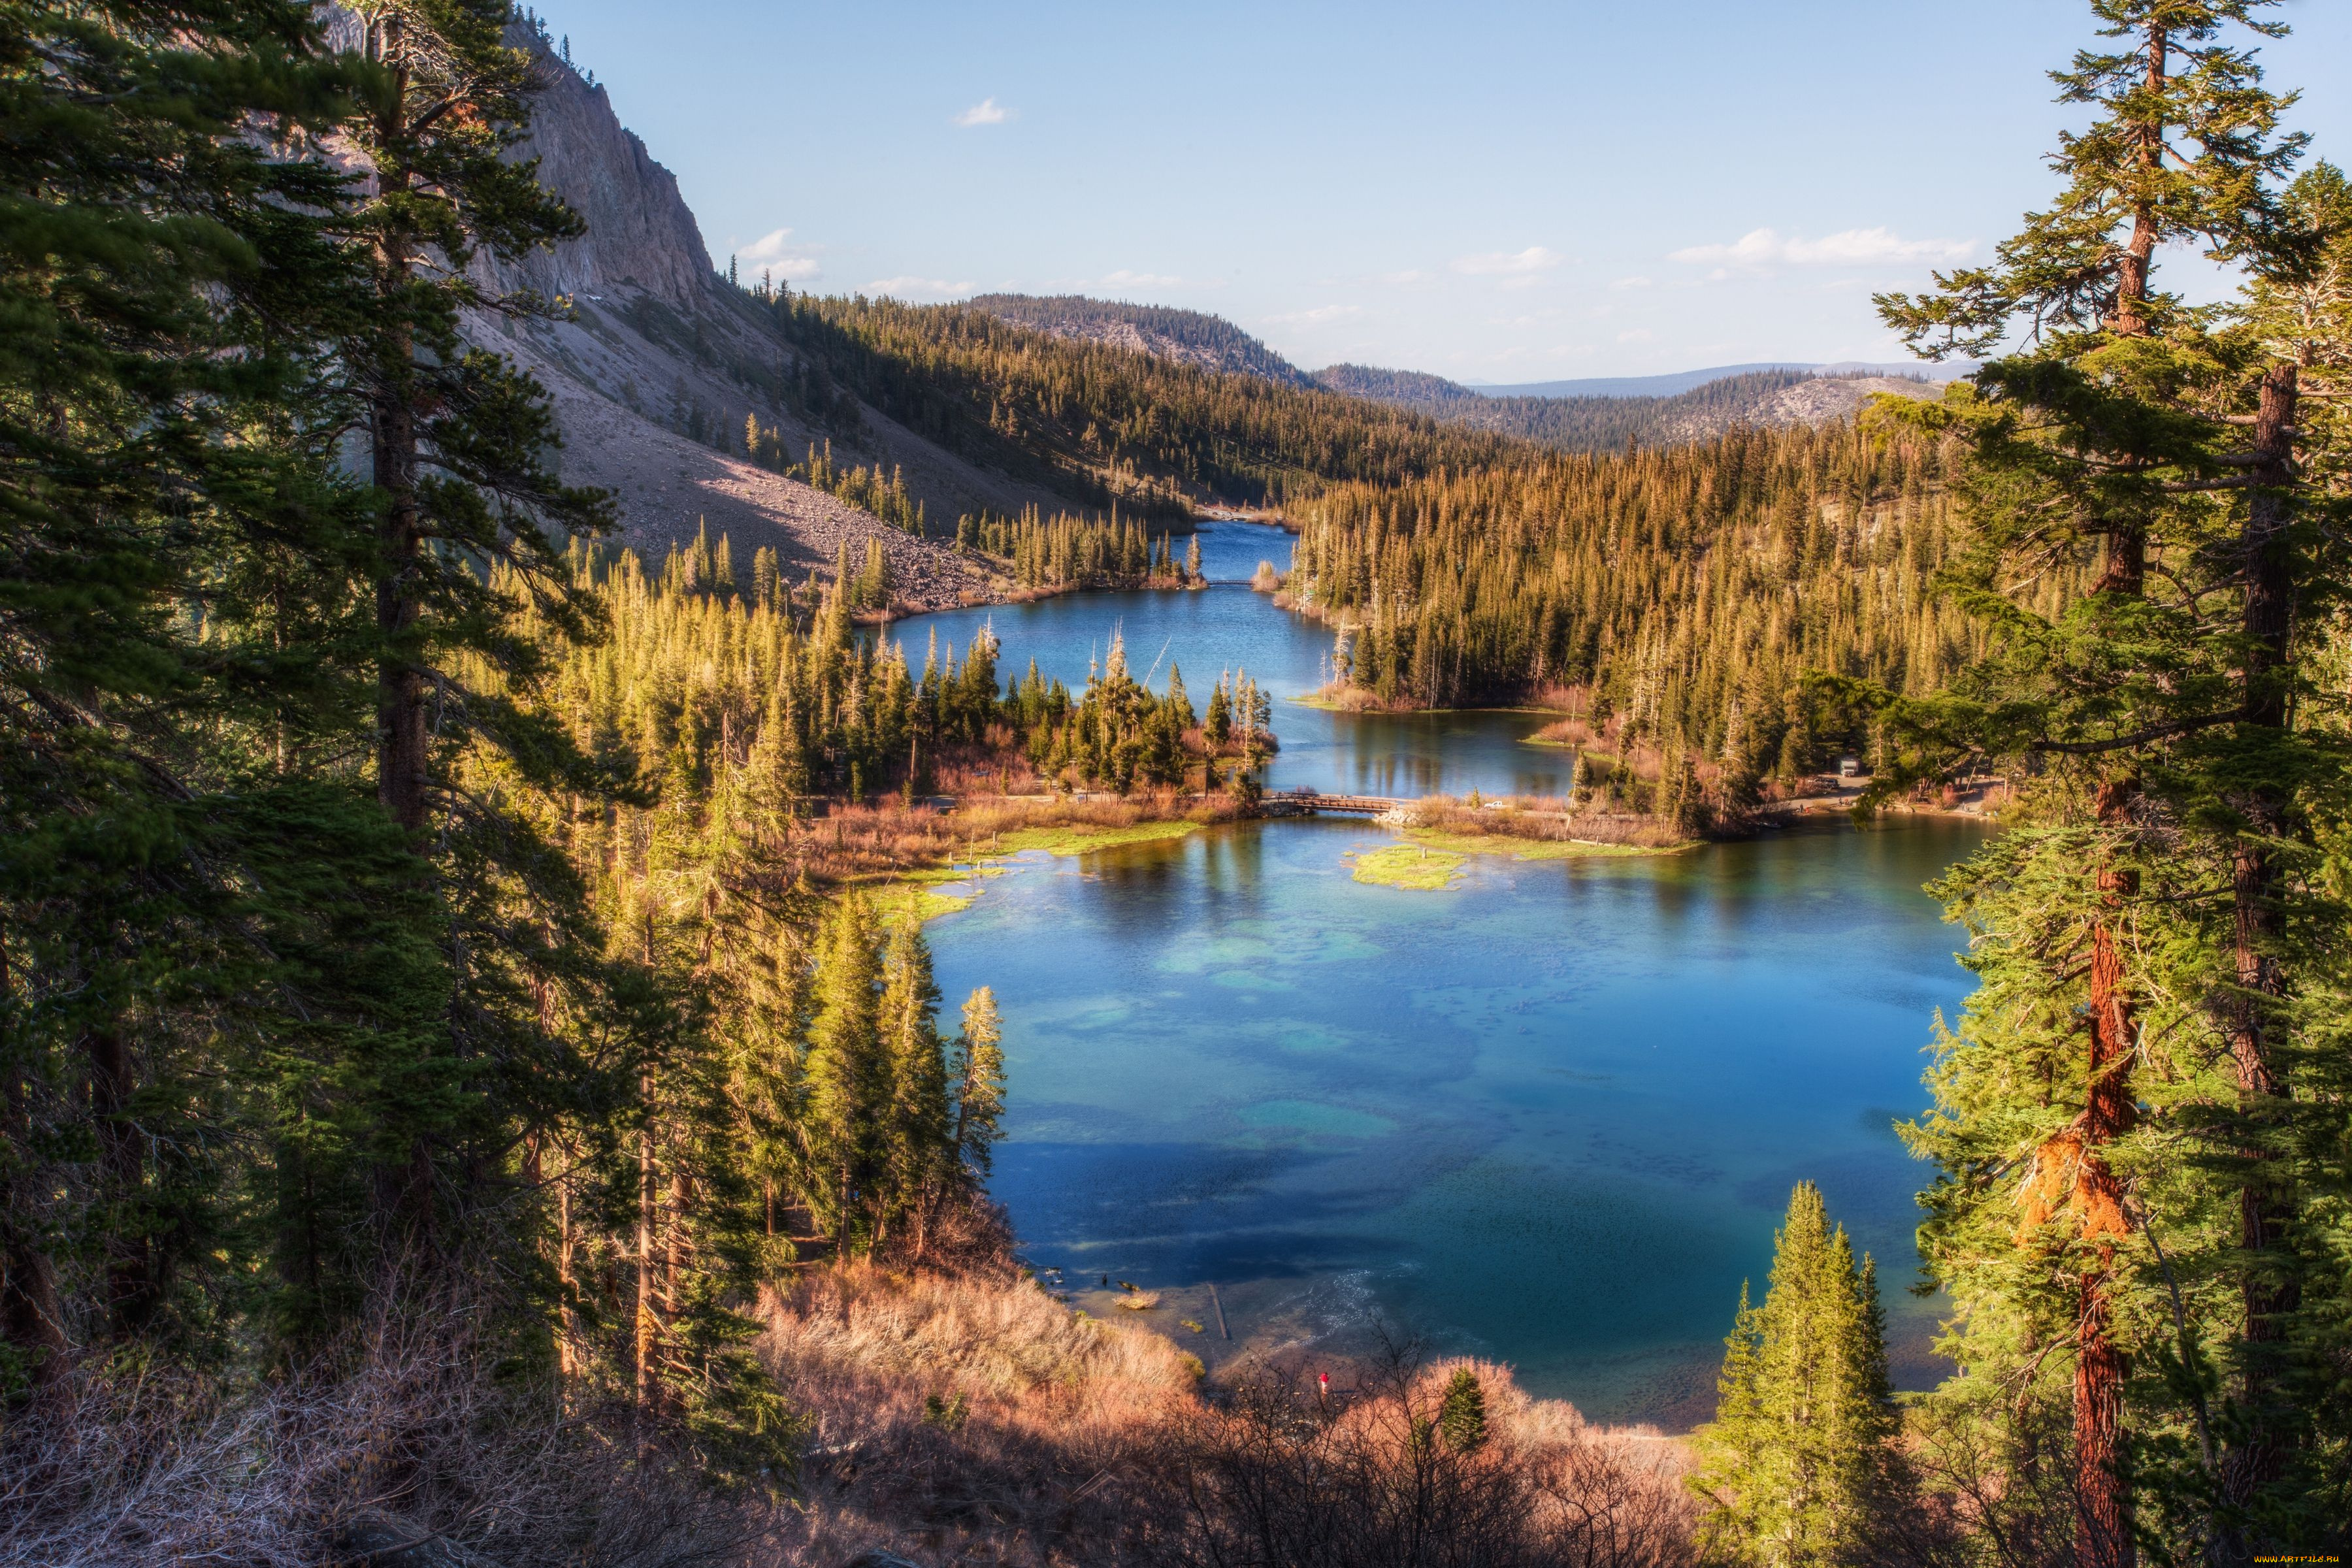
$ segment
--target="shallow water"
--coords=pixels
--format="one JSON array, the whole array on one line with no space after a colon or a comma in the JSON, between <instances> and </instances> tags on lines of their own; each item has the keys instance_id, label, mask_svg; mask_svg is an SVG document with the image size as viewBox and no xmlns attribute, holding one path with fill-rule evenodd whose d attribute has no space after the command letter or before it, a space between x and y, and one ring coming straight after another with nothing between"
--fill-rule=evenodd
<instances>
[{"instance_id":1,"label":"shallow water","mask_svg":"<svg viewBox=\"0 0 2352 1568\"><path fill-rule=\"evenodd\" d=\"M930 931L947 997L993 984L1004 1012L1012 1109L992 1184L1035 1261L1171 1292L1217 1282L1237 1342L1361 1348L1369 1321L1517 1365L1526 1386L1605 1417L1685 1426L1711 1411L1714 1373L1744 1278L1762 1289L1774 1229L1796 1180L1817 1180L1832 1212L1880 1261L1898 1383L1931 1383L1935 1303L1913 1298L1915 1193L1927 1181L1891 1128L1925 1107L1920 1076L1935 1009L1956 1010L1967 981L1923 883L1982 840L1977 825L1907 817L1877 827L1815 826L1668 857L1523 863L1474 856L1455 888L1433 893L1355 883L1346 856L1394 839L1357 822L1289 821L1238 826L1073 859L1034 855ZM992 616L1011 673L1030 658L1075 685L1120 623L1134 669L1179 661L1199 700L1218 668L1242 663L1280 696L1313 689L1328 634L1237 586L1188 594L1086 595L931 617L900 628L919 659L929 623L958 645ZM1275 781L1408 795L1433 789L1556 793L1568 755L1521 742L1541 716L1475 713L1370 721L1279 703ZM1280 535L1243 524L1203 531L1211 574L1243 578Z\"/></svg>"}]
</instances>

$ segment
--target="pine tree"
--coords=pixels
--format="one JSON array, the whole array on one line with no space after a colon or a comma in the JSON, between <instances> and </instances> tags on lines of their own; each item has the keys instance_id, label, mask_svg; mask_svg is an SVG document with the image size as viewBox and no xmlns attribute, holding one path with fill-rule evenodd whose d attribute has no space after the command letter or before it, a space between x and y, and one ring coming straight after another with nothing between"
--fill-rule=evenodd
<instances>
[{"instance_id":1,"label":"pine tree","mask_svg":"<svg viewBox=\"0 0 2352 1568\"><path fill-rule=\"evenodd\" d=\"M880 1032L877 919L870 900L854 892L837 902L822 941L816 977L816 1016L811 1029L807 1068L811 1185L803 1198L829 1228L843 1252L870 1236L870 1204L879 1179L881 1112L889 1101L889 1067Z\"/></svg>"},{"instance_id":2,"label":"pine tree","mask_svg":"<svg viewBox=\"0 0 2352 1568\"><path fill-rule=\"evenodd\" d=\"M970 994L961 1010L961 1034L957 1047L954 1145L965 1168L983 1181L992 1169L992 1155L1005 1103L1005 1087L998 1007L992 988L982 986Z\"/></svg>"},{"instance_id":3,"label":"pine tree","mask_svg":"<svg viewBox=\"0 0 2352 1568\"><path fill-rule=\"evenodd\" d=\"M508 1010L511 965L545 967L550 955L506 942L505 897L535 881L530 896L561 905L578 892L537 876L551 868L521 824L445 811L455 770L480 749L497 752L530 784L593 795L609 793L618 782L485 689L491 673L528 674L540 652L504 637L500 622L527 596L552 640L593 636L583 588L564 573L555 534L593 537L610 522L604 495L561 484L547 463L562 438L542 388L496 353L461 345L457 316L467 308L544 317L554 308L533 295L488 296L467 265L478 252L507 260L580 231L579 220L536 183L532 163L506 156L527 130L533 79L530 53L503 41L511 9L501 0L373 0L360 7L362 57L380 73L380 86L341 129L374 174L352 219L368 266L370 298L350 321L340 352L360 390L380 508L373 586L381 646L375 784L385 813L421 847L441 827L438 873L450 883L455 984L483 1005L451 1009L489 1033L538 1030L529 1013ZM384 1106L391 1165L381 1174L379 1227L410 1247L430 1247L445 1194L480 1188L443 1179L446 1159L475 1160L509 1135L497 1125L537 1089L530 1079L494 1084L463 1064L478 1047L454 1037L413 1066L414 1088Z\"/></svg>"},{"instance_id":4,"label":"pine tree","mask_svg":"<svg viewBox=\"0 0 2352 1568\"><path fill-rule=\"evenodd\" d=\"M1791 1566L1870 1562L1874 1531L1886 1500L1892 1442L1896 1427L1872 1266L1857 1268L1843 1226L1831 1229L1818 1189L1807 1182L1797 1186L1776 1243L1769 1289L1761 1306L1749 1306L1745 1285L1720 1378L1717 1419L1697 1436L1702 1463L1692 1484L1712 1505L1706 1525L1712 1552L1728 1561Z\"/></svg>"},{"instance_id":5,"label":"pine tree","mask_svg":"<svg viewBox=\"0 0 2352 1568\"><path fill-rule=\"evenodd\" d=\"M886 951L878 1022L881 1048L887 1058L889 1088L886 1114L887 1189L880 1203L884 1225L892 1215L926 1213L946 1171L952 1140L945 1050L935 1025L940 997L917 906L898 911Z\"/></svg>"},{"instance_id":6,"label":"pine tree","mask_svg":"<svg viewBox=\"0 0 2352 1568\"><path fill-rule=\"evenodd\" d=\"M1487 1417L1484 1391L1475 1374L1468 1367L1460 1367L1452 1374L1443 1395L1437 1423L1438 1433L1448 1447L1457 1453L1468 1455L1482 1447L1487 1439Z\"/></svg>"},{"instance_id":7,"label":"pine tree","mask_svg":"<svg viewBox=\"0 0 2352 1568\"><path fill-rule=\"evenodd\" d=\"M1968 437L1975 529L1964 602L2000 630L1997 654L1967 673L1955 701L1894 710L1917 753L1897 772L1909 778L1986 756L2053 765L2042 802L2054 823L2089 820L2090 837L2057 832L2038 841L2053 856L2089 856L2096 870L2084 885L2064 862L2034 866L2012 845L1986 855L2056 900L2084 939L2018 940L2051 918L1973 876L1952 883L1997 942L1986 963L2038 966L2058 1016L2077 974L2090 1047L2057 1094L2015 1083L2011 1136L2038 1125L2040 1143L2004 1157L2032 1160L2047 1198L2021 1243L2059 1248L2074 1279L2074 1466L2082 1505L2074 1551L2092 1568L2122 1568L2135 1558L2135 1502L2125 1479L2134 1292L2157 1288L2132 1252L2131 1176L2155 1152L2148 1114L2180 1126L2205 1118L2178 1089L2202 1070L2163 1068L2164 1088L2142 1088L2136 1076L2185 960L2148 940L2171 923L2149 884L2170 879L2205 789L2194 754L2257 713L2249 681L2278 692L2276 637L2212 616L2213 604L2245 595L2250 618L2266 581L2242 553L2215 548L2231 509L2246 503L2254 533L2284 503L2290 380L2242 359L2212 320L2155 285L2160 247L2195 239L2217 258L2285 276L2302 268L2312 243L2276 186L2304 143L2276 130L2284 104L2231 32L2276 36L2263 0L2098 0L2092 8L2116 48L2083 51L2057 79L2063 100L2091 107L2095 120L2053 160L2066 188L2000 248L1994 266L1939 276L1934 295L1881 297L1882 313L1925 353L1986 352L2021 325L2031 333L2023 351L1990 363L1966 394L1913 417ZM1962 1244L1961 1204L1995 1201L1981 1174L1948 1163L1970 1137L1957 1117L1996 1113L1961 1083L2044 1044L1974 1009L1946 1077L1953 1100L1927 1140L1948 1173L1943 1270L2003 1268ZM2227 1513L2242 1512L2277 1483L2276 1442L2263 1435L2263 1352L2231 1352L2253 1438L2229 1464ZM2020 605L1999 586L2004 571L2059 551L2096 554L2101 572L2088 591L2052 608ZM2246 1196L2247 1345L2273 1336L2279 1319L2273 1226L2253 1185ZM2237 1099L2262 1102L2277 1090L2255 1018L2265 988L2253 942L2244 944L2248 1002L2239 1008ZM2164 1228L2201 1227L2211 1196L2191 1185L2165 1195ZM2254 403L2252 469L2231 404ZM2268 837L2256 811L2240 846ZM2071 535L2053 541L2051 517L2066 517Z\"/></svg>"},{"instance_id":8,"label":"pine tree","mask_svg":"<svg viewBox=\"0 0 2352 1568\"><path fill-rule=\"evenodd\" d=\"M262 1297L269 1329L310 1324L345 1280L283 1256L282 1291L268 1282L271 1221L309 1238L350 1234L321 1210L351 1194L331 1167L306 1183L273 1184L257 1145L286 1163L361 1131L365 1122L321 1128L283 1100L298 1087L362 1079L371 1047L397 1053L436 1005L437 973L415 940L434 916L406 894L417 868L326 759L361 740L351 701L375 651L373 629L351 612L364 558L364 500L332 472L339 383L320 342L354 307L357 274L337 235L350 207L344 180L303 148L346 113L358 73L325 57L317 16L290 4L125 4L13 12L0 76L0 221L19 240L0 261L0 1385L53 1380L82 1341L172 1340ZM78 1253L97 1268L68 1280L58 1260Z\"/></svg>"}]
</instances>

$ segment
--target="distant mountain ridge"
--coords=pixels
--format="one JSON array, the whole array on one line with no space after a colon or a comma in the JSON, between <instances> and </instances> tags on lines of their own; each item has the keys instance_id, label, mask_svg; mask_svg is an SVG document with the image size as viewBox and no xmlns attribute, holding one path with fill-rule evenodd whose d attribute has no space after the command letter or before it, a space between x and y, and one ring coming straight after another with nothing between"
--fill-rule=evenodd
<instances>
[{"instance_id":1,"label":"distant mountain ridge","mask_svg":"<svg viewBox=\"0 0 2352 1568\"><path fill-rule=\"evenodd\" d=\"M967 304L1013 325L1071 340L1101 342L1213 371L1251 374L1301 388L1315 382L1260 340L1222 317L1188 310L1099 300L1081 295L1037 296L995 292L973 297Z\"/></svg>"},{"instance_id":2,"label":"distant mountain ridge","mask_svg":"<svg viewBox=\"0 0 2352 1568\"><path fill-rule=\"evenodd\" d=\"M1714 382L1767 372L1799 371L1822 376L1869 375L1953 380L1977 369L1973 363L1952 362L1934 366L1919 362L1887 363L1852 361L1829 363L1775 361L1720 366L1649 376L1590 378L1520 384L1464 383L1464 387L1481 395L1497 398L1665 397L1687 392Z\"/></svg>"},{"instance_id":3,"label":"distant mountain ridge","mask_svg":"<svg viewBox=\"0 0 2352 1568\"><path fill-rule=\"evenodd\" d=\"M1155 455L1165 474L1137 469L1131 432L1089 426L1043 435L987 424L984 440L903 395L870 343L851 342L813 321L801 338L783 329L775 300L738 290L718 271L674 178L615 118L608 95L555 56L542 29L518 21L509 40L532 51L541 79L531 135L511 155L539 158L540 177L587 219L587 235L511 262L476 258L480 281L494 291L527 288L569 300L568 320L523 321L486 312L467 321L468 336L513 357L548 385L569 438L560 458L566 479L613 491L625 542L655 553L703 526L733 533L740 554L772 543L790 575L829 572L840 552L881 548L904 603L934 607L994 595L986 568L936 540L914 536L777 470L778 462L830 445L835 465L866 465L925 506L936 529L962 515L1102 505L1101 495L1183 490L1196 465ZM1927 390L1923 382L1867 384L1780 369L1715 379L1672 396L1505 397L1423 373L1342 364L1309 374L1237 325L1205 312L1087 298L995 293L929 310L983 312L1014 331L1034 332L1275 385L1336 405L1315 416L1349 433L1334 452L1360 455L1364 416L1385 433L1384 414L1346 406L1376 404L1469 432L1585 451L1702 438L1735 425L1811 422L1850 412L1868 390ZM1298 413L1271 414L1238 390L1231 407L1245 447ZM940 405L952 415L978 392L960 385ZM330 8L331 26L354 26L349 13Z\"/></svg>"},{"instance_id":4,"label":"distant mountain ridge","mask_svg":"<svg viewBox=\"0 0 2352 1568\"><path fill-rule=\"evenodd\" d=\"M1411 410L1444 422L1581 452L1707 438L1739 425L1780 426L1849 416L1876 392L1928 396L1933 387L1924 366L1780 362L1713 367L1658 376L1604 378L1509 385L1467 384L1426 373L1344 363L1307 373L1236 324L1207 312L1071 295L1041 296L999 293L974 297L967 304L1011 324L1069 340L1103 343L1216 372L1246 374ZM1975 367L1937 367L1945 380Z\"/></svg>"},{"instance_id":5,"label":"distant mountain ridge","mask_svg":"<svg viewBox=\"0 0 2352 1568\"><path fill-rule=\"evenodd\" d=\"M1770 366L1717 376L1702 372L1676 377L1627 378L1631 381L1673 383L1683 389L1664 395L1501 395L1499 389L1480 391L1429 374L1340 364L1315 374L1317 382L1330 390L1404 407L1448 423L1534 441L1566 450L1591 452L1636 446L1652 447L1710 438L1738 426L1779 426L1852 416L1872 395L1886 393L1920 397L1937 395L1938 384L1917 376Z\"/></svg>"}]
</instances>

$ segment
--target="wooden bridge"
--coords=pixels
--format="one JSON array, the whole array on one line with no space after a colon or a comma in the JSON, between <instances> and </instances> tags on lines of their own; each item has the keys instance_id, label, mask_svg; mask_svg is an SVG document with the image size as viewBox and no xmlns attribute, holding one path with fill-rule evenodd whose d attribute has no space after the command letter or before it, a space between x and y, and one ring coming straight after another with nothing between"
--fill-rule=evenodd
<instances>
[{"instance_id":1,"label":"wooden bridge","mask_svg":"<svg viewBox=\"0 0 2352 1568\"><path fill-rule=\"evenodd\" d=\"M1262 809L1270 816L1333 814L1380 816L1410 803L1402 800L1370 796L1322 794L1303 788L1290 791L1268 793L1263 799Z\"/></svg>"}]
</instances>

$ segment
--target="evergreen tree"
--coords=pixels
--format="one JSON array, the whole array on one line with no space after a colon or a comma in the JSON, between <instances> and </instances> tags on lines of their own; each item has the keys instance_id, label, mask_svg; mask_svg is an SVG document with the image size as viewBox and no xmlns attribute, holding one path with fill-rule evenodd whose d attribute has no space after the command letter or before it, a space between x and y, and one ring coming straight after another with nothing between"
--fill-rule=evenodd
<instances>
[{"instance_id":1,"label":"evergreen tree","mask_svg":"<svg viewBox=\"0 0 2352 1568\"><path fill-rule=\"evenodd\" d=\"M553 954L501 939L512 896L560 906L578 898L577 886L520 822L451 808L461 771L488 763L567 794L606 795L618 783L489 689L493 673L528 679L542 649L506 637L502 618L527 596L554 638L593 634L551 532L593 535L610 521L604 496L559 483L547 461L562 441L542 389L501 357L460 342L461 310L545 316L552 308L531 295L488 295L467 265L478 252L508 260L580 231L579 220L536 184L533 163L506 156L526 132L535 79L530 53L503 40L510 12L502 0L373 0L359 7L362 57L378 71L377 87L341 129L373 175L351 220L368 268L370 299L349 324L340 352L359 389L379 510L373 586L381 646L375 784L384 810L415 845L440 844L436 867L457 911L449 951L463 1029L409 1067L413 1086L383 1106L387 1139L400 1146L379 1180L378 1228L409 1248L432 1248L446 1200L480 1188L442 1167L479 1159L511 1138L511 1119L544 1090L545 1074L496 1081L467 1062L546 1060L551 1045L523 996L554 980Z\"/></svg>"},{"instance_id":2,"label":"evergreen tree","mask_svg":"<svg viewBox=\"0 0 2352 1568\"><path fill-rule=\"evenodd\" d=\"M2097 0L2092 8L2113 48L2083 51L2055 79L2095 117L2053 160L2066 186L1982 268L1939 277L1933 295L1882 297L1882 313L1925 353L1985 352L2022 328L2022 350L1987 366L1968 392L1906 417L1966 437L1973 529L1960 596L2000 635L1948 700L1888 706L1913 753L1894 771L1909 778L1993 759L2049 768L2035 799L2044 829L1989 850L1946 890L1984 943L1976 967L2011 1009L1974 1006L1937 1079L1941 1112L1918 1140L1945 1167L1930 1253L1946 1282L2003 1300L1972 1323L1962 1362L1989 1372L2060 1336L2074 1346L2072 1417L2079 1561L2122 1568L2142 1533L2210 1538L2232 1558L2296 1489L2284 1479L2300 1420L2275 1394L2294 1269L2281 1243L2286 1181L2275 1156L2289 1043L2281 1037L2281 893L2269 850L2285 826L2282 795L2258 781L2315 783L2313 749L2287 739L2290 602L2329 574L2326 561L2291 544L2294 369L2157 286L2162 247L2191 241L2264 279L2305 278L2322 237L2278 185L2304 142L2277 130L2287 100L2268 89L2241 35L2276 36L2263 1ZM2032 1219L2014 1237L2072 1278L2073 1324L2053 1327L1998 1252L2006 1226L1970 1208L2001 1204L1981 1159L1998 1146L2036 1173ZM2154 1250L2167 1233L2177 1262L2204 1271L2225 1204L2239 1210L2242 1321L2231 1343L2201 1342ZM2211 854L2238 907L2231 976L2216 973L2214 946L2174 916L2188 863ZM2021 560L2094 559L2098 576L2054 608L2020 605L2000 584ZM2210 1353L2233 1374L2219 1469L2182 1452L2189 1427L2210 1448L2215 1426L2199 1386ZM2128 1374L2134 1348L2185 1363L2171 1397L2135 1400ZM2140 1466L2168 1520L2137 1519L2126 1447L2136 1441L2180 1462ZM2236 999L2202 1016L2179 1007L2182 987ZM2204 1149L2193 1174L2163 1151L2186 1133ZM2057 1070L2036 1087L2014 1077L2018 1062L2040 1058ZM2199 1039L2220 1026L2228 1045L2209 1056ZM2235 1062L2227 1085L2210 1070L2215 1055ZM2071 1048L2076 1020L2087 1020L2087 1052ZM2234 1166L2234 1194L2211 1178Z\"/></svg>"},{"instance_id":3,"label":"evergreen tree","mask_svg":"<svg viewBox=\"0 0 2352 1568\"><path fill-rule=\"evenodd\" d=\"M885 954L878 1024L891 1086L886 1120L887 1190L883 1201L884 1215L927 1213L951 1163L950 1110L944 1047L935 1025L939 1002L929 948L922 934L919 908L902 909L894 923Z\"/></svg>"},{"instance_id":4,"label":"evergreen tree","mask_svg":"<svg viewBox=\"0 0 2352 1568\"><path fill-rule=\"evenodd\" d=\"M1840 1564L1872 1561L1874 1531L1886 1502L1896 1418L1888 1380L1874 1270L1867 1261L1857 1269L1843 1226L1831 1229L1818 1189L1807 1182L1796 1187L1783 1227L1778 1232L1769 1288L1761 1306L1749 1306L1745 1285L1721 1374L1717 1419L1697 1436L1701 1463L1692 1483L1711 1506L1706 1527L1712 1553L1727 1561L1780 1565Z\"/></svg>"},{"instance_id":5,"label":"evergreen tree","mask_svg":"<svg viewBox=\"0 0 2352 1568\"><path fill-rule=\"evenodd\" d=\"M961 1010L961 1032L957 1047L954 1143L964 1167L983 1181L992 1169L992 1154L1006 1099L999 1014L992 988L982 986L970 994Z\"/></svg>"},{"instance_id":6,"label":"evergreen tree","mask_svg":"<svg viewBox=\"0 0 2352 1568\"><path fill-rule=\"evenodd\" d=\"M335 405L318 340L351 309L356 275L331 226L347 205L345 181L307 153L307 140L340 119L364 74L328 59L307 6L122 4L13 9L0 22L0 1384L53 1381L80 1347L217 1331L267 1256L245 1215L273 1215L288 1191L342 1194L332 1175L291 1190L263 1181L240 1147L256 1131L290 1155L306 1134L253 1125L240 1099L319 1079L337 1042L399 1043L434 1005L435 967L412 939L433 917L400 890L410 867L321 763L353 742L348 703L374 643L350 606L364 503L331 469ZM327 1292L318 1277L290 1267L268 1304L304 1322ZM103 1259L87 1290L60 1269L75 1255Z\"/></svg>"},{"instance_id":7,"label":"evergreen tree","mask_svg":"<svg viewBox=\"0 0 2352 1568\"><path fill-rule=\"evenodd\" d=\"M1487 1421L1485 1394L1476 1375L1467 1366L1454 1370L1443 1394L1437 1424L1438 1433L1448 1447L1459 1454L1470 1454L1484 1446L1487 1436Z\"/></svg>"},{"instance_id":8,"label":"evergreen tree","mask_svg":"<svg viewBox=\"0 0 2352 1568\"><path fill-rule=\"evenodd\" d=\"M1203 725L1204 738L1213 752L1222 751L1231 735L1231 708L1224 681L1221 679L1213 690Z\"/></svg>"},{"instance_id":9,"label":"evergreen tree","mask_svg":"<svg viewBox=\"0 0 2352 1568\"><path fill-rule=\"evenodd\" d=\"M870 900L854 892L838 900L823 938L816 974L816 1015L812 1026L807 1065L811 1187L803 1196L843 1249L870 1235L872 1199L881 1178L881 1110L888 1103L891 1079L880 1028L877 918Z\"/></svg>"}]
</instances>

